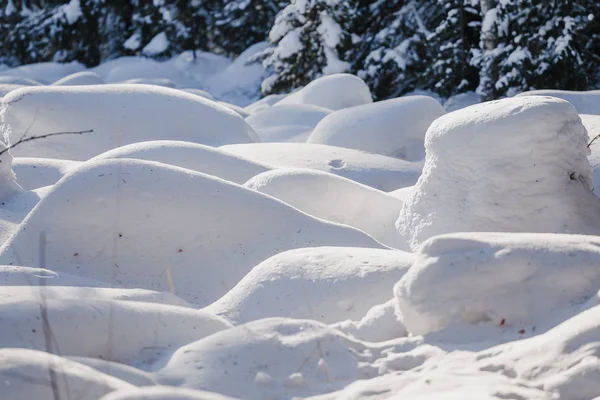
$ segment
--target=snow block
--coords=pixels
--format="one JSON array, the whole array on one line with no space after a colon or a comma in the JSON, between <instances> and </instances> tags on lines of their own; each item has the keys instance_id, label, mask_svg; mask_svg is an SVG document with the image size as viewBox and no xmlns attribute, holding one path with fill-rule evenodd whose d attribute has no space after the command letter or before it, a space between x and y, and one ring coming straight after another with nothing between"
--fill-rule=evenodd
<instances>
[{"instance_id":1,"label":"snow block","mask_svg":"<svg viewBox=\"0 0 600 400\"><path fill-rule=\"evenodd\" d=\"M359 105L369 104L373 102L369 88L365 82L357 76L345 73L324 76L314 80L301 89L292 93L279 101L274 105L275 107L294 104L310 104L334 110L338 110Z\"/></svg>"},{"instance_id":2,"label":"snow block","mask_svg":"<svg viewBox=\"0 0 600 400\"><path fill-rule=\"evenodd\" d=\"M600 202L592 193L592 173L589 161L588 135L575 109L566 101L551 97L532 96L512 98L475 105L446 115L436 120L428 130L425 143L427 153L423 173L401 211L396 226L414 250L427 238L445 233L476 231L573 233L600 234Z\"/></svg>"},{"instance_id":3,"label":"snow block","mask_svg":"<svg viewBox=\"0 0 600 400\"><path fill-rule=\"evenodd\" d=\"M15 234L0 250L0 263L46 268L108 282L116 282L125 287L170 291L190 302L201 306L208 305L226 293L256 264L279 252L295 248L324 245L383 248L373 238L356 229L319 220L271 197L226 181L190 170L149 161L123 159L119 160L103 160L87 163L60 181L25 219ZM40 240L42 232L46 237L45 266L39 256Z\"/></svg>"},{"instance_id":4,"label":"snow block","mask_svg":"<svg viewBox=\"0 0 600 400\"><path fill-rule=\"evenodd\" d=\"M408 331L417 335L438 331L456 323L491 323L502 329L525 332L540 331L546 326L553 326L577 313L582 304L594 295L600 286L600 238L596 236L519 233L457 233L434 237L425 242L417 253L414 264L394 288L398 314Z\"/></svg>"},{"instance_id":5,"label":"snow block","mask_svg":"<svg viewBox=\"0 0 600 400\"><path fill-rule=\"evenodd\" d=\"M242 323L269 317L284 317L302 319L311 319L327 323L331 323L351 319L361 319L371 307L384 302L391 297L393 285L405 274L412 264L413 254L400 251L358 248L321 247L298 249L280 253L266 260L252 269L238 284L223 297L205 309L209 313L221 316L236 325Z\"/></svg>"},{"instance_id":6,"label":"snow block","mask_svg":"<svg viewBox=\"0 0 600 400\"><path fill-rule=\"evenodd\" d=\"M330 221L352 226L367 233L383 244L397 248L407 249L406 243L398 233L394 223L403 205L402 201L386 193L343 177L321 171L306 169L294 169L282 168L265 172L255 176L247 182L244 186L275 197L289 204L310 215Z\"/></svg>"},{"instance_id":7,"label":"snow block","mask_svg":"<svg viewBox=\"0 0 600 400\"><path fill-rule=\"evenodd\" d=\"M408 96L345 109L337 111L321 120L307 140L308 143L314 143L331 145L359 150L414 161L422 160L425 156L424 141L426 131L434 120L445 114L445 110L435 99L425 96Z\"/></svg>"},{"instance_id":8,"label":"snow block","mask_svg":"<svg viewBox=\"0 0 600 400\"><path fill-rule=\"evenodd\" d=\"M56 132L67 132L93 130L93 132L80 135L61 135L27 142L13 149L14 156L57 158L76 160L85 160L103 152L126 144L157 139L175 139L215 146L236 143L249 143L257 140L256 135L238 114L216 103L182 91L150 85L131 85L60 86L29 87L10 92L5 98L0 117L5 135L13 144L24 135L35 136Z\"/></svg>"}]
</instances>

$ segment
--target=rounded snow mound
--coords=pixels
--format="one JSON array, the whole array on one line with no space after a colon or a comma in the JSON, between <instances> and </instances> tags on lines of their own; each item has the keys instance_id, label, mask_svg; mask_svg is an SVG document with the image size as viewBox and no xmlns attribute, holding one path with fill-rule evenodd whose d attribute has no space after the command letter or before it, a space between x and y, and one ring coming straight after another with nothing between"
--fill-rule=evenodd
<instances>
[{"instance_id":1,"label":"rounded snow mound","mask_svg":"<svg viewBox=\"0 0 600 400\"><path fill-rule=\"evenodd\" d=\"M67 76L56 81L51 85L58 86L64 86L87 85L96 85L105 84L105 81L101 78L99 74L91 71L82 71Z\"/></svg>"},{"instance_id":2,"label":"rounded snow mound","mask_svg":"<svg viewBox=\"0 0 600 400\"><path fill-rule=\"evenodd\" d=\"M390 298L393 286L406 272L413 262L413 254L392 250L348 248L320 247L298 249L280 253L266 260L254 268L231 290L222 298L205 309L209 313L221 316L236 325L242 323L269 317L286 317L300 319L311 319L327 323L331 323L349 319L356 320L362 318L371 307L384 302Z\"/></svg>"},{"instance_id":3,"label":"rounded snow mound","mask_svg":"<svg viewBox=\"0 0 600 400\"><path fill-rule=\"evenodd\" d=\"M203 311L184 307L136 301L104 300L89 298L45 298L42 287L37 294L32 290L21 294L20 299L14 300L2 298L0 302L0 348L27 348L37 350L47 350L44 333L44 319L40 318L40 306L44 307L47 313L45 319L53 335L53 346L61 355L90 357L125 363L144 363L151 362L161 355L168 354L174 349L222 330L230 328L231 325L221 318L209 314Z\"/></svg>"},{"instance_id":4,"label":"rounded snow mound","mask_svg":"<svg viewBox=\"0 0 600 400\"><path fill-rule=\"evenodd\" d=\"M248 143L257 140L256 135L240 116L231 110L216 103L182 91L150 85L95 85L91 86L54 86L22 88L12 92L4 98L4 106L0 116L5 134L13 144L24 135L28 137L57 132L94 131L80 135L74 134L54 136L21 144L12 151L15 156L57 158L76 160L85 160L103 152L126 144L159 139L174 139L216 146L235 143Z\"/></svg>"},{"instance_id":5,"label":"rounded snow mound","mask_svg":"<svg viewBox=\"0 0 600 400\"><path fill-rule=\"evenodd\" d=\"M323 324L314 321L273 318L251 322L219 333L179 348L172 356L163 369L157 372L157 381L162 384L176 383L180 386L212 391L226 395L252 400L269 398L276 399L287 399L331 392L340 389L371 372L363 371L361 364L371 358L366 346Z\"/></svg>"},{"instance_id":6,"label":"rounded snow mound","mask_svg":"<svg viewBox=\"0 0 600 400\"><path fill-rule=\"evenodd\" d=\"M260 138L262 142L295 141L303 142L322 119L331 113L331 110L321 107L308 104L292 104L275 107L271 107L258 111L246 118L246 122L250 125Z\"/></svg>"},{"instance_id":7,"label":"rounded snow mound","mask_svg":"<svg viewBox=\"0 0 600 400\"><path fill-rule=\"evenodd\" d=\"M94 157L91 161L127 158L159 162L176 166L215 176L230 181L243 185L247 180L256 175L268 171L270 167L247 160L210 146L187 142L161 140L135 143L114 149Z\"/></svg>"},{"instance_id":8,"label":"rounded snow mound","mask_svg":"<svg viewBox=\"0 0 600 400\"><path fill-rule=\"evenodd\" d=\"M0 101L2 101L5 96L9 93L18 89L25 87L30 87L30 85L13 84L7 83L0 83Z\"/></svg>"},{"instance_id":9,"label":"rounded snow mound","mask_svg":"<svg viewBox=\"0 0 600 400\"><path fill-rule=\"evenodd\" d=\"M600 115L600 90L582 91L551 90L550 90L537 90L524 92L517 95L518 96L549 96L559 98L567 101L573 105L579 114L593 114Z\"/></svg>"},{"instance_id":10,"label":"rounded snow mound","mask_svg":"<svg viewBox=\"0 0 600 400\"><path fill-rule=\"evenodd\" d=\"M475 105L446 115L436 120L428 130L425 143L427 153L423 173L401 211L397 224L398 228L414 250L429 237L451 232L484 231L572 233L600 233L600 202L592 193L592 173L589 161L588 135L575 109L566 101L551 97L531 96L512 98Z\"/></svg>"},{"instance_id":11,"label":"rounded snow mound","mask_svg":"<svg viewBox=\"0 0 600 400\"><path fill-rule=\"evenodd\" d=\"M235 400L234 398L211 392L168 386L149 386L137 388L115 391L101 398L100 400Z\"/></svg>"},{"instance_id":12,"label":"rounded snow mound","mask_svg":"<svg viewBox=\"0 0 600 400\"><path fill-rule=\"evenodd\" d=\"M183 88L185 89L180 89L180 90L199 96L209 100L216 101L215 97L211 94L210 93L200 89L192 88Z\"/></svg>"},{"instance_id":13,"label":"rounded snow mound","mask_svg":"<svg viewBox=\"0 0 600 400\"><path fill-rule=\"evenodd\" d=\"M0 84L11 84L23 86L37 86L41 85L41 83L35 80L28 78L16 76L10 76L12 75L6 76L2 75L3 71L0 74Z\"/></svg>"},{"instance_id":14,"label":"rounded snow mound","mask_svg":"<svg viewBox=\"0 0 600 400\"><path fill-rule=\"evenodd\" d=\"M407 249L406 243L398 233L394 223L403 205L402 201L386 193L343 177L321 171L306 169L294 169L282 168L265 172L251 178L244 186L275 197L311 215L330 221L352 226L366 232L380 242L391 247Z\"/></svg>"},{"instance_id":15,"label":"rounded snow mound","mask_svg":"<svg viewBox=\"0 0 600 400\"><path fill-rule=\"evenodd\" d=\"M309 137L307 142L350 148L412 161L422 160L425 156L424 143L425 133L434 120L445 114L445 110L434 98L417 95L388 100L349 108L337 111L321 120Z\"/></svg>"},{"instance_id":16,"label":"rounded snow mound","mask_svg":"<svg viewBox=\"0 0 600 400\"><path fill-rule=\"evenodd\" d=\"M345 73L333 74L321 77L311 82L304 87L292 93L279 101L275 105L276 107L285 105L298 104L310 104L334 110L338 110L359 105L369 104L373 102L369 88L365 82L357 76Z\"/></svg>"},{"instance_id":17,"label":"rounded snow mound","mask_svg":"<svg viewBox=\"0 0 600 400\"><path fill-rule=\"evenodd\" d=\"M135 78L133 79L128 79L117 83L128 84L139 84L152 85L171 88L175 88L176 84L172 80L164 78Z\"/></svg>"},{"instance_id":18,"label":"rounded snow mound","mask_svg":"<svg viewBox=\"0 0 600 400\"><path fill-rule=\"evenodd\" d=\"M85 66L78 62L74 61L69 63L45 62L31 64L25 65L2 71L1 74L4 76L12 76L20 78L35 80L36 81L43 84L49 84L58 80L68 75L83 71L85 70Z\"/></svg>"},{"instance_id":19,"label":"rounded snow mound","mask_svg":"<svg viewBox=\"0 0 600 400\"><path fill-rule=\"evenodd\" d=\"M14 349L0 349L0 378L2 382L2 399L25 399L48 400L64 399L95 400L113 391L133 389L133 385L74 361L40 351L18 348ZM51 375L55 378L52 385L50 379Z\"/></svg>"},{"instance_id":20,"label":"rounded snow mound","mask_svg":"<svg viewBox=\"0 0 600 400\"><path fill-rule=\"evenodd\" d=\"M415 163L386 156L362 152L357 150L317 144L299 143L255 143L257 144L231 145L221 147L222 150L253 161L277 167L305 168L327 172L350 179L368 186L387 192L401 188L414 185L421 173L422 163Z\"/></svg>"},{"instance_id":21,"label":"rounded snow mound","mask_svg":"<svg viewBox=\"0 0 600 400\"><path fill-rule=\"evenodd\" d=\"M272 94L264 97L244 107L244 110L252 114L264 109L269 108L275 104L279 101L287 96L287 94Z\"/></svg>"},{"instance_id":22,"label":"rounded snow mound","mask_svg":"<svg viewBox=\"0 0 600 400\"><path fill-rule=\"evenodd\" d=\"M32 190L55 184L59 180L68 173L77 168L82 162L57 159L21 157L17 157L13 159L12 166L14 172L18 183L24 190Z\"/></svg>"},{"instance_id":23,"label":"rounded snow mound","mask_svg":"<svg viewBox=\"0 0 600 400\"><path fill-rule=\"evenodd\" d=\"M456 323L476 324L485 322L496 325L500 329L526 333L542 330L575 314L578 307L594 295L600 286L600 240L597 236L513 233L457 233L434 237L425 242L417 253L414 264L394 288L398 314L409 332L419 335L437 331Z\"/></svg>"},{"instance_id":24,"label":"rounded snow mound","mask_svg":"<svg viewBox=\"0 0 600 400\"><path fill-rule=\"evenodd\" d=\"M224 180L190 170L159 163L130 159L120 159L86 163L56 184L24 221L14 235L0 250L0 263L43 267L108 282L116 281L123 286L173 292L188 301L200 305L208 305L226 293L256 264L279 252L295 248L323 245L382 248L380 244L363 232L314 218L274 198ZM34 249L39 249L41 234L46 236L45 266Z\"/></svg>"}]
</instances>

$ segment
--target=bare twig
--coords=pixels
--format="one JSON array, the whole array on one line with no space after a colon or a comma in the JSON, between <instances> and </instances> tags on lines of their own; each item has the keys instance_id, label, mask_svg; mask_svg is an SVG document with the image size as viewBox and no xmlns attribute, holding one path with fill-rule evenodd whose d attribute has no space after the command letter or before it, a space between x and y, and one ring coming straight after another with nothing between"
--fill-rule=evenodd
<instances>
[{"instance_id":1,"label":"bare twig","mask_svg":"<svg viewBox=\"0 0 600 400\"><path fill-rule=\"evenodd\" d=\"M78 134L80 135L86 133L91 133L95 131L93 129L89 129L89 130L65 132L57 132L40 135L36 136L22 137L15 143L10 145L6 148L0 151L0 156L11 149L23 143L33 140L48 138L48 137L60 135L73 135Z\"/></svg>"},{"instance_id":2,"label":"bare twig","mask_svg":"<svg viewBox=\"0 0 600 400\"><path fill-rule=\"evenodd\" d=\"M590 147L593 143L595 141L599 138L600 138L600 134L598 135L597 135L588 143L587 147L590 148Z\"/></svg>"}]
</instances>

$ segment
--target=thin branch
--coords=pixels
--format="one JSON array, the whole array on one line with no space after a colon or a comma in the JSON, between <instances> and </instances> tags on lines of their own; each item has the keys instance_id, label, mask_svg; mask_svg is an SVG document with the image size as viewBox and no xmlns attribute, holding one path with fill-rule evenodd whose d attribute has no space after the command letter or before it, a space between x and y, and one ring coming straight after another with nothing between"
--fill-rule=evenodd
<instances>
[{"instance_id":1,"label":"thin branch","mask_svg":"<svg viewBox=\"0 0 600 400\"><path fill-rule=\"evenodd\" d=\"M80 135L86 133L90 133L94 132L93 128L88 130L79 131L63 132L57 132L45 134L37 136L32 136L25 138L24 136L13 144L0 151L0 156L11 149L23 143L33 140L48 138L48 137L60 135L73 135L78 134Z\"/></svg>"},{"instance_id":2,"label":"thin branch","mask_svg":"<svg viewBox=\"0 0 600 400\"><path fill-rule=\"evenodd\" d=\"M588 143L587 148L591 148L590 147L593 143L595 141L599 138L600 138L600 134L597 135Z\"/></svg>"}]
</instances>

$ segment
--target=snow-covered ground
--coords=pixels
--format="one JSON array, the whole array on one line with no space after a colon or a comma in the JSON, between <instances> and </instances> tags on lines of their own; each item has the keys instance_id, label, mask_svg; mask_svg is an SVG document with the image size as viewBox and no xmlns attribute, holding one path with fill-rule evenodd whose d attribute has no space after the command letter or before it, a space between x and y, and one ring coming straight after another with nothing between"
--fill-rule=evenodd
<instances>
[{"instance_id":1,"label":"snow-covered ground","mask_svg":"<svg viewBox=\"0 0 600 400\"><path fill-rule=\"evenodd\" d=\"M80 64L38 64L0 71L0 128L4 139L0 156L0 399L87 399L91 400L192 399L217 400L236 399L534 399L589 400L600 397L600 235L600 140L587 145L600 131L600 96L596 93L541 91L478 105L474 94L459 95L443 104L422 94L373 103L368 87L357 77L341 73L319 79L292 94L257 98L264 70L242 60L264 48L260 43L235 62L207 53L186 53L164 62L126 56L87 71ZM66 133L28 141L19 140L61 132Z\"/></svg>"}]
</instances>

